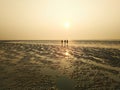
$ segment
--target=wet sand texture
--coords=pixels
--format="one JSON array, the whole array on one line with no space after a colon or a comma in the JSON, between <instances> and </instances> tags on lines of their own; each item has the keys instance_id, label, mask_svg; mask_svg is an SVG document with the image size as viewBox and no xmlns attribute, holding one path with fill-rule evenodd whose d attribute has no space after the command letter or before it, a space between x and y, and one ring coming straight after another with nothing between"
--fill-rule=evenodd
<instances>
[{"instance_id":1,"label":"wet sand texture","mask_svg":"<svg viewBox=\"0 0 120 90\"><path fill-rule=\"evenodd\" d=\"M23 90L120 90L120 49L111 48L93 47L70 46L68 47L61 47L61 45L53 45L33 44L12 43L7 43L1 42L0 45L0 90L10 90L8 89L14 90L18 90L16 89Z\"/></svg>"}]
</instances>

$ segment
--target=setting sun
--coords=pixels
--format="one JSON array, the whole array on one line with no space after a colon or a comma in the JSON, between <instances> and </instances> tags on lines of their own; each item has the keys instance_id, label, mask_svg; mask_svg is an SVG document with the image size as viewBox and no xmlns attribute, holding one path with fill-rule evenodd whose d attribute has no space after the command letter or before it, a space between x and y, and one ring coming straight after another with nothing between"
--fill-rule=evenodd
<instances>
[{"instance_id":1,"label":"setting sun","mask_svg":"<svg viewBox=\"0 0 120 90\"><path fill-rule=\"evenodd\" d=\"M65 22L64 26L67 28L71 27L70 26L70 23L69 22Z\"/></svg>"}]
</instances>

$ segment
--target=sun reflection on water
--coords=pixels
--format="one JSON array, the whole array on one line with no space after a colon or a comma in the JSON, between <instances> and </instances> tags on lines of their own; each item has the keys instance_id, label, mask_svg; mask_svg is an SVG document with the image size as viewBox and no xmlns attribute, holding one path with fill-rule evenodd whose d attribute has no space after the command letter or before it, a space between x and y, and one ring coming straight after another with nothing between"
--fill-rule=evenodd
<instances>
[{"instance_id":1,"label":"sun reflection on water","mask_svg":"<svg viewBox=\"0 0 120 90\"><path fill-rule=\"evenodd\" d=\"M67 52L65 52L65 55L68 56L70 54Z\"/></svg>"},{"instance_id":2,"label":"sun reflection on water","mask_svg":"<svg viewBox=\"0 0 120 90\"><path fill-rule=\"evenodd\" d=\"M70 55L68 50L65 51L65 56L69 56Z\"/></svg>"}]
</instances>

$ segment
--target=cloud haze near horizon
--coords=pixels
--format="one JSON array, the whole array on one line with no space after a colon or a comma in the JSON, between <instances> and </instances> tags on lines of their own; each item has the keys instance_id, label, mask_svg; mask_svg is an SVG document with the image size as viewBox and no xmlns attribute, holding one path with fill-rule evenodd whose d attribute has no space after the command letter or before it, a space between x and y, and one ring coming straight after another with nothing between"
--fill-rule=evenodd
<instances>
[{"instance_id":1,"label":"cloud haze near horizon","mask_svg":"<svg viewBox=\"0 0 120 90\"><path fill-rule=\"evenodd\" d=\"M119 39L120 41L120 0L0 0L0 39L3 40L18 40L16 39L23 40L45 40L50 39L48 40L65 39L67 38L72 39L78 39L82 40L87 39L96 39L100 40L113 39ZM70 26L67 30L64 26L65 21L70 23Z\"/></svg>"}]
</instances>

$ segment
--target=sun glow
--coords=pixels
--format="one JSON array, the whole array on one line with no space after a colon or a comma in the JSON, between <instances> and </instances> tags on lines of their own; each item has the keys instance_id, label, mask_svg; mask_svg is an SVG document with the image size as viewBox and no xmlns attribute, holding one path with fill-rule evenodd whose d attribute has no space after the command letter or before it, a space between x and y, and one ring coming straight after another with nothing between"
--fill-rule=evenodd
<instances>
[{"instance_id":1,"label":"sun glow","mask_svg":"<svg viewBox=\"0 0 120 90\"><path fill-rule=\"evenodd\" d=\"M66 56L69 56L69 52L67 50L65 53Z\"/></svg>"},{"instance_id":2,"label":"sun glow","mask_svg":"<svg viewBox=\"0 0 120 90\"><path fill-rule=\"evenodd\" d=\"M64 55L68 56L69 55L68 51L64 53L66 54Z\"/></svg>"},{"instance_id":3,"label":"sun glow","mask_svg":"<svg viewBox=\"0 0 120 90\"><path fill-rule=\"evenodd\" d=\"M71 27L70 26L70 23L69 22L65 22L64 26L67 28Z\"/></svg>"}]
</instances>

